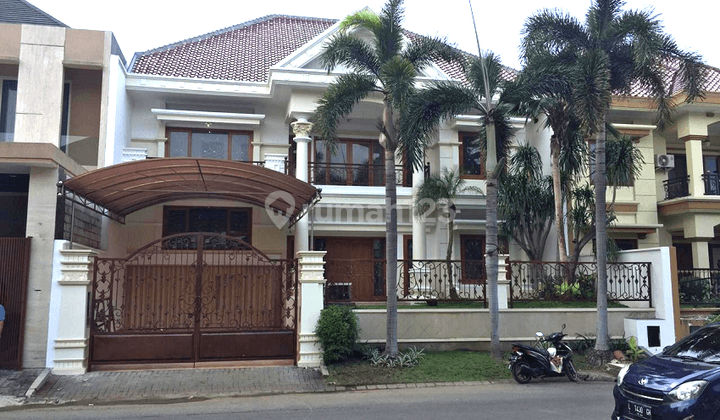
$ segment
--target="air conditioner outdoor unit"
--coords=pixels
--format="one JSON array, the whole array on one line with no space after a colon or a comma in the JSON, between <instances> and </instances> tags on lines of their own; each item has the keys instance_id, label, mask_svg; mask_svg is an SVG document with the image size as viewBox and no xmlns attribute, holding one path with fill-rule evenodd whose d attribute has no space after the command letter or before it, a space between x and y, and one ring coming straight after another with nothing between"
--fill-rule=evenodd
<instances>
[{"instance_id":1,"label":"air conditioner outdoor unit","mask_svg":"<svg viewBox=\"0 0 720 420\"><path fill-rule=\"evenodd\" d=\"M660 154L655 156L655 169L664 169L666 170L674 168L674 155L664 154Z\"/></svg>"}]
</instances>

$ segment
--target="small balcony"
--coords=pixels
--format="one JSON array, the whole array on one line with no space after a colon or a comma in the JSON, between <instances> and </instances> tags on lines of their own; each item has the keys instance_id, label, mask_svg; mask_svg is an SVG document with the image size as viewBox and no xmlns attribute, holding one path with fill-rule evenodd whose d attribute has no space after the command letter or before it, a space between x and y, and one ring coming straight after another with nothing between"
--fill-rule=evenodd
<instances>
[{"instance_id":1,"label":"small balcony","mask_svg":"<svg viewBox=\"0 0 720 420\"><path fill-rule=\"evenodd\" d=\"M689 196L689 182L690 178L688 174L688 176L673 178L663 181L663 184L665 192L665 199L668 200L681 197Z\"/></svg>"},{"instance_id":2,"label":"small balcony","mask_svg":"<svg viewBox=\"0 0 720 420\"><path fill-rule=\"evenodd\" d=\"M385 186L385 164L355 164L333 163L318 163L312 162L308 164L309 178L311 183L317 185L336 185L359 186ZM395 165L396 182L398 186L411 186L412 174L401 165ZM295 176L295 163L291 161L287 161L285 165L287 175Z\"/></svg>"}]
</instances>

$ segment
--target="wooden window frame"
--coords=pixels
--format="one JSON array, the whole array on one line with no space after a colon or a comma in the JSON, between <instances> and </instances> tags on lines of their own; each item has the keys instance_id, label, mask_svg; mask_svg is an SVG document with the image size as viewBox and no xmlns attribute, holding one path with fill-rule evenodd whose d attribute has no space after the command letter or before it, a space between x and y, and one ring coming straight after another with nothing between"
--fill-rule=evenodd
<instances>
[{"instance_id":1,"label":"wooden window frame","mask_svg":"<svg viewBox=\"0 0 720 420\"><path fill-rule=\"evenodd\" d=\"M480 159L479 166L479 174L469 174L465 172L464 161L465 163L465 149L464 136L473 136L479 139L479 133L469 132L464 132L458 132L459 148L459 162L460 174L461 178L466 179L472 179L485 180L486 176L482 159Z\"/></svg>"},{"instance_id":2,"label":"wooden window frame","mask_svg":"<svg viewBox=\"0 0 720 420\"><path fill-rule=\"evenodd\" d=\"M381 184L376 185L377 180L374 177L374 163L372 163L372 159L377 141L373 139L353 138L338 138L335 143L340 144L347 144L347 153L345 157L347 167L346 174L346 182L343 184L330 184L333 185L361 186L384 186L385 184L385 176L380 180ZM361 165L353 163L353 144L362 144L368 146L369 153L368 166L369 164L368 175L368 185L361 184L357 185L352 182L353 169L354 165ZM317 137L313 138L313 144L311 156L311 163L317 167L321 165L326 169L326 174L330 174L331 166L331 155L329 145L327 141ZM316 162L316 157L318 149L317 143L321 141L325 143L325 162ZM384 173L384 156L381 156L382 160L382 167ZM315 184L314 178L310 181Z\"/></svg>"},{"instance_id":3,"label":"wooden window frame","mask_svg":"<svg viewBox=\"0 0 720 420\"><path fill-rule=\"evenodd\" d=\"M193 132L204 132L220 134L223 133L227 133L227 152L228 160L232 160L232 135L248 135L248 160L238 162L253 162L253 131L241 130L230 130L214 129L206 130L194 128L166 127L165 157L170 157L171 143L171 138L170 137L172 132L184 132L188 134L188 155L185 157L195 157L202 158L202 156L192 156L192 138Z\"/></svg>"},{"instance_id":4,"label":"wooden window frame","mask_svg":"<svg viewBox=\"0 0 720 420\"><path fill-rule=\"evenodd\" d=\"M198 209L226 210L226 235L232 237L237 237L244 236L248 239L242 239L249 244L252 244L252 208L248 207L218 207L196 206L164 206L163 210L162 233L164 237L169 235L166 222L168 218L168 212L175 210L184 210L186 211L184 232L175 232L178 233L197 233L190 231L190 219L189 215L191 210ZM243 232L233 231L230 230L230 216L231 212L246 212L248 217L248 231L246 235L242 235Z\"/></svg>"}]
</instances>

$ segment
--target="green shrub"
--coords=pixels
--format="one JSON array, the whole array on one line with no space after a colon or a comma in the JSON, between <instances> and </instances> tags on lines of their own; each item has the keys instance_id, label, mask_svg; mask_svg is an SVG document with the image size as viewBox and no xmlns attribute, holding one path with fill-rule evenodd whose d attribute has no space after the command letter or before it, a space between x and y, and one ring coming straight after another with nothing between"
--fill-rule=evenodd
<instances>
[{"instance_id":1,"label":"green shrub","mask_svg":"<svg viewBox=\"0 0 720 420\"><path fill-rule=\"evenodd\" d=\"M329 306L321 311L317 327L315 332L319 339L323 350L323 360L326 364L330 364L340 362L346 359L352 355L359 335L359 331L357 317L350 306L337 306Z\"/></svg>"},{"instance_id":2,"label":"green shrub","mask_svg":"<svg viewBox=\"0 0 720 420\"><path fill-rule=\"evenodd\" d=\"M709 298L711 291L711 284L708 279L694 278L683 278L679 283L679 287L680 301L684 303L701 303Z\"/></svg>"}]
</instances>

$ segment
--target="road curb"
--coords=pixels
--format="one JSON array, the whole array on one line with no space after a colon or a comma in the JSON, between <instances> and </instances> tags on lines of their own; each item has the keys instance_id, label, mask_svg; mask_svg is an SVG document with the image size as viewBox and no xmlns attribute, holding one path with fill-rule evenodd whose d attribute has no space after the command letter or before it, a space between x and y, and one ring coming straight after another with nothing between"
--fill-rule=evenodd
<instances>
[{"instance_id":1,"label":"road curb","mask_svg":"<svg viewBox=\"0 0 720 420\"><path fill-rule=\"evenodd\" d=\"M29 387L25 394L25 398L29 398L33 397L37 390L44 385L47 380L51 370L47 368L42 371Z\"/></svg>"}]
</instances>

